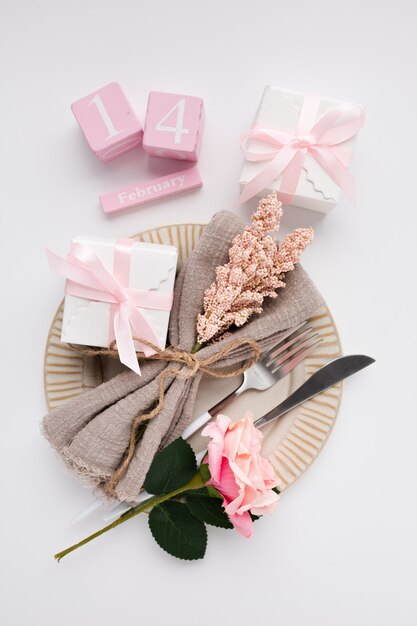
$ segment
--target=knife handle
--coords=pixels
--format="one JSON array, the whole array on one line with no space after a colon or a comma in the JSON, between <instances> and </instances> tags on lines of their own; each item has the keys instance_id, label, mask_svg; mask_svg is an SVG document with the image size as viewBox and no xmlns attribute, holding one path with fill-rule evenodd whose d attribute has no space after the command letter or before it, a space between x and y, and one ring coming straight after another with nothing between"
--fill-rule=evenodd
<instances>
[{"instance_id":1,"label":"knife handle","mask_svg":"<svg viewBox=\"0 0 417 626\"><path fill-rule=\"evenodd\" d=\"M207 411L191 422L181 435L183 439L187 440L190 437L212 419L211 413Z\"/></svg>"},{"instance_id":2,"label":"knife handle","mask_svg":"<svg viewBox=\"0 0 417 626\"><path fill-rule=\"evenodd\" d=\"M240 386L229 394L218 403L207 411L191 422L181 435L183 439L187 440L190 437L203 427L206 423L217 416L233 399L237 397L247 389L242 382Z\"/></svg>"}]
</instances>

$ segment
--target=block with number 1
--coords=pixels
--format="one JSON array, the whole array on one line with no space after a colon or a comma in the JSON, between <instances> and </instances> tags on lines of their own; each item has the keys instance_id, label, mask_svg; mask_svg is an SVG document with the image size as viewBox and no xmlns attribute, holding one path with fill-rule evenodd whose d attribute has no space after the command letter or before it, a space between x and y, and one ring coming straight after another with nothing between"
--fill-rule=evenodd
<instances>
[{"instance_id":1,"label":"block with number 1","mask_svg":"<svg viewBox=\"0 0 417 626\"><path fill-rule=\"evenodd\" d=\"M197 161L200 149L203 118L203 100L198 97L159 92L150 92L148 101L143 140L143 148L149 155L181 160Z\"/></svg>"},{"instance_id":2,"label":"block with number 1","mask_svg":"<svg viewBox=\"0 0 417 626\"><path fill-rule=\"evenodd\" d=\"M141 144L143 133L142 127L126 97L120 85L114 82L109 84L73 103L71 108L83 132L90 147L99 159L103 161L109 161Z\"/></svg>"}]
</instances>

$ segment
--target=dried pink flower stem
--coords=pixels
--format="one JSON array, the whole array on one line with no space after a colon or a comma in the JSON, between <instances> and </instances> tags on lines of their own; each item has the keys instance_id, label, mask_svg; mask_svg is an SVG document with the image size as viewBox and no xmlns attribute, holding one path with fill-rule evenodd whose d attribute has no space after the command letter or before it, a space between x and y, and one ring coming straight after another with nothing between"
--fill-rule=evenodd
<instances>
[{"instance_id":1,"label":"dried pink flower stem","mask_svg":"<svg viewBox=\"0 0 417 626\"><path fill-rule=\"evenodd\" d=\"M197 321L198 342L194 347L193 352L199 350L203 344L217 339L233 325L240 327L255 313L261 313L264 297L276 297L278 288L285 287L285 273L292 270L298 262L302 252L312 240L314 235L313 229L297 229L283 240L280 244L268 233L279 230L283 207L274 192L261 200L251 219L251 225L245 227L243 233L236 236L229 251L229 262L216 268L216 279L206 291L204 298L204 313L199 315Z\"/></svg>"}]
</instances>

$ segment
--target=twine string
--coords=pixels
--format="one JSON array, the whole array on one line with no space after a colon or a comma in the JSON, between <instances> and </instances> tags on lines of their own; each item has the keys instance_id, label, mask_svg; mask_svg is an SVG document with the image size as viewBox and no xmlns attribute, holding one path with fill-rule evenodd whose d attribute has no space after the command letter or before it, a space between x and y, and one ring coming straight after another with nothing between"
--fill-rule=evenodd
<instances>
[{"instance_id":1,"label":"twine string","mask_svg":"<svg viewBox=\"0 0 417 626\"><path fill-rule=\"evenodd\" d=\"M137 415L132 423L128 446L119 465L105 485L106 492L111 496L116 496L116 488L119 482L126 472L134 455L138 441L137 435L141 423L149 421L158 415L164 407L165 399L165 382L169 377L184 379L193 378L198 372L202 372L212 377L219 378L228 378L240 375L250 368L260 357L260 348L255 340L248 338L237 339L221 347L219 342L219 349L209 357L202 358L197 354L171 347L161 350L158 346L147 340L134 337L134 339L154 350L155 354L146 357L142 352L137 352L138 359L151 360L160 360L185 365L186 369L176 369L168 366L159 376L159 395L157 403L150 411ZM216 370L215 365L224 358L243 345L248 346L252 351L252 356L240 367L232 371L224 372ZM118 358L118 352L114 341L109 348L97 349L77 346L70 344L73 350L87 356L108 356L112 358Z\"/></svg>"}]
</instances>

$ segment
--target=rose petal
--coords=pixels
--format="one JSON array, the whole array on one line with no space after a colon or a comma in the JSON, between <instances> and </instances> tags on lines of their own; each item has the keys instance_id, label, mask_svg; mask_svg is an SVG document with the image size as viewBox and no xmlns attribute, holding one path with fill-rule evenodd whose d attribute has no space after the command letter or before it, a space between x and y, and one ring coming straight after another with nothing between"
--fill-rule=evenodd
<instances>
[{"instance_id":1,"label":"rose petal","mask_svg":"<svg viewBox=\"0 0 417 626\"><path fill-rule=\"evenodd\" d=\"M257 515L262 515L270 513L277 507L278 495L271 489L278 484L273 467L268 460L261 456L262 434L253 424L252 416L247 413L242 419L233 424L227 416L220 415L203 430L203 434L212 438L208 445L208 459L211 475L210 483L223 495L223 507L236 529L245 537L251 537L253 526L249 511Z\"/></svg>"},{"instance_id":2,"label":"rose petal","mask_svg":"<svg viewBox=\"0 0 417 626\"><path fill-rule=\"evenodd\" d=\"M229 518L234 527L240 534L246 538L251 538L253 531L253 523L249 513L246 512L241 515L229 515Z\"/></svg>"},{"instance_id":3,"label":"rose petal","mask_svg":"<svg viewBox=\"0 0 417 626\"><path fill-rule=\"evenodd\" d=\"M242 420L233 424L232 424L227 433L227 437L225 439L224 454L233 460L238 453L241 445L241 441L243 430L243 425Z\"/></svg>"},{"instance_id":4,"label":"rose petal","mask_svg":"<svg viewBox=\"0 0 417 626\"><path fill-rule=\"evenodd\" d=\"M239 487L236 480L236 477L230 466L229 461L226 457L222 457L221 462L221 466L219 474L219 480L217 481L213 480L213 476L209 483L211 484L222 494L228 503L235 500L239 495Z\"/></svg>"},{"instance_id":5,"label":"rose petal","mask_svg":"<svg viewBox=\"0 0 417 626\"><path fill-rule=\"evenodd\" d=\"M211 422L206 426L202 432L202 436L210 436L211 440L208 446L208 461L210 473L213 479L218 482L220 477L221 465L224 446L224 438L231 421L227 416L219 415L215 422Z\"/></svg>"},{"instance_id":6,"label":"rose petal","mask_svg":"<svg viewBox=\"0 0 417 626\"><path fill-rule=\"evenodd\" d=\"M253 502L252 506L250 510L255 515L264 515L272 513L276 508L279 499L279 495L275 492L271 490L268 490L261 494L258 494L256 498Z\"/></svg>"}]
</instances>

